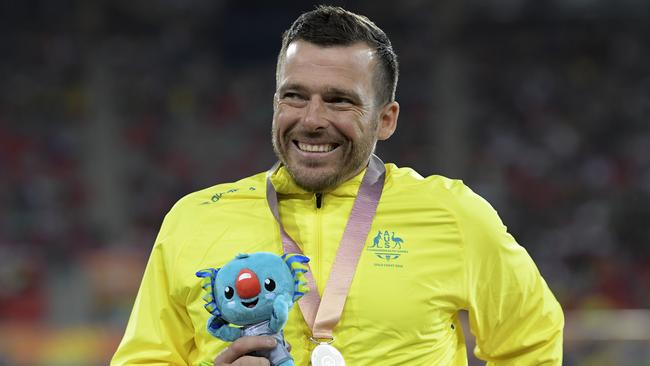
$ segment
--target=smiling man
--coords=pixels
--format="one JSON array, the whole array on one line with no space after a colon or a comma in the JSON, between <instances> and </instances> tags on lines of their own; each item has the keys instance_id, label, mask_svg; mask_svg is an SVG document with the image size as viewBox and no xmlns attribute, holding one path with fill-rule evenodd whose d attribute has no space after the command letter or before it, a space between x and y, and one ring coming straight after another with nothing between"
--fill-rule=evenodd
<instances>
[{"instance_id":1,"label":"smiling man","mask_svg":"<svg viewBox=\"0 0 650 366\"><path fill-rule=\"evenodd\" d=\"M310 258L308 277L310 290L292 310L284 332L297 365L467 365L464 336L457 317L460 310L468 310L471 329L478 343L474 353L491 365L562 365L563 314L560 307L527 252L515 241L490 205L461 182L438 176L423 177L411 169L383 163L373 154L377 141L388 139L396 130L400 107L395 98L398 73L396 56L385 33L367 18L336 7L323 6L301 15L285 33L276 69L272 141L279 163L270 170L232 183L220 184L184 197L168 212L154 246L124 337L112 361L112 365L270 365L269 361L253 352L275 347L275 339L264 336L245 336L229 344L210 336L205 328L210 314L204 309L202 283L193 274L201 268L218 268L238 253L271 252L299 252Z\"/></svg>"}]
</instances>

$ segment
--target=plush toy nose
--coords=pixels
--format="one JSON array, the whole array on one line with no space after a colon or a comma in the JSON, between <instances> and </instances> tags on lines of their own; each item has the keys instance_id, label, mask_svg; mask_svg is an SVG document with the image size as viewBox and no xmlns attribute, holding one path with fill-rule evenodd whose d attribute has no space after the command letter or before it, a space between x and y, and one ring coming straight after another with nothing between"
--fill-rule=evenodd
<instances>
[{"instance_id":1,"label":"plush toy nose","mask_svg":"<svg viewBox=\"0 0 650 366\"><path fill-rule=\"evenodd\" d=\"M261 290L259 280L255 273L248 269L242 269L239 273L236 280L235 285L237 293L240 298L246 299L254 297L258 295Z\"/></svg>"}]
</instances>

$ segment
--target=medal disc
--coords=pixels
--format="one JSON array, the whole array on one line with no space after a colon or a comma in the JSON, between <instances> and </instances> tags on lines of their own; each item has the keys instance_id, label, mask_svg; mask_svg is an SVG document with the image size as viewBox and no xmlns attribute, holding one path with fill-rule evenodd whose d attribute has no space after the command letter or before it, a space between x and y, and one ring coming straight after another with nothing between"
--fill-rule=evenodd
<instances>
[{"instance_id":1,"label":"medal disc","mask_svg":"<svg viewBox=\"0 0 650 366\"><path fill-rule=\"evenodd\" d=\"M311 366L345 366L345 362L340 352L334 347L328 344L323 343L315 347L311 354Z\"/></svg>"}]
</instances>

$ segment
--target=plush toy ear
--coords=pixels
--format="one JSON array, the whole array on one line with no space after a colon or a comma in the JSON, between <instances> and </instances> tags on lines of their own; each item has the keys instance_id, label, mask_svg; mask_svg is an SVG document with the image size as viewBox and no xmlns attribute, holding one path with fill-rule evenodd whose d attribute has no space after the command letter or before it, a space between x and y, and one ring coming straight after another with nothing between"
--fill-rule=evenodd
<instances>
[{"instance_id":1,"label":"plush toy ear","mask_svg":"<svg viewBox=\"0 0 650 366\"><path fill-rule=\"evenodd\" d=\"M203 297L203 299L206 303L204 306L207 311L216 317L220 317L221 313L218 307L216 300L216 296L214 292L216 289L215 281L219 269L209 268L196 272L197 277L203 278L202 287L206 293Z\"/></svg>"},{"instance_id":2,"label":"plush toy ear","mask_svg":"<svg viewBox=\"0 0 650 366\"><path fill-rule=\"evenodd\" d=\"M309 263L309 258L303 255L292 253L287 253L283 255L282 254L282 258L288 266L293 276L295 283L293 298L294 302L301 298L303 295L309 291L307 280L305 274L308 270L306 263Z\"/></svg>"}]
</instances>

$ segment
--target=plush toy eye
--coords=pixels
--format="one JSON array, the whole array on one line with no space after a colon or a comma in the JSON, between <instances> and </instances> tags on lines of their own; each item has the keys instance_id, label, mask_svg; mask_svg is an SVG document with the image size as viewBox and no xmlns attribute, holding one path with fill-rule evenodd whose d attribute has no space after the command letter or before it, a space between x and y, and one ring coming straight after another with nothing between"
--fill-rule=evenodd
<instances>
[{"instance_id":1,"label":"plush toy eye","mask_svg":"<svg viewBox=\"0 0 650 366\"><path fill-rule=\"evenodd\" d=\"M234 292L233 288L228 286L224 290L224 294L226 298L227 299L229 300L233 298Z\"/></svg>"},{"instance_id":2,"label":"plush toy eye","mask_svg":"<svg viewBox=\"0 0 650 366\"><path fill-rule=\"evenodd\" d=\"M272 291L276 288L276 284L274 280L269 278L267 278L264 282L264 286L266 290L271 291Z\"/></svg>"}]
</instances>

